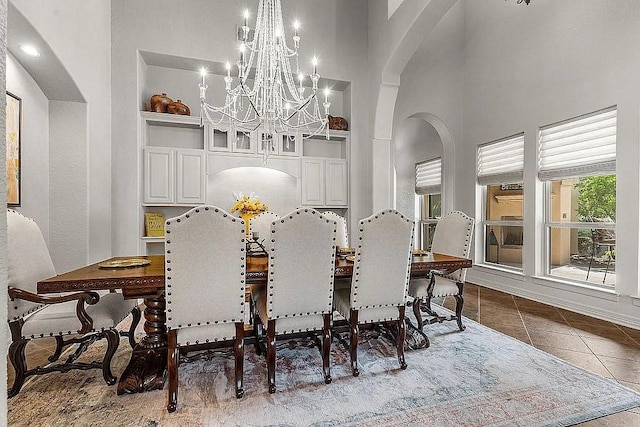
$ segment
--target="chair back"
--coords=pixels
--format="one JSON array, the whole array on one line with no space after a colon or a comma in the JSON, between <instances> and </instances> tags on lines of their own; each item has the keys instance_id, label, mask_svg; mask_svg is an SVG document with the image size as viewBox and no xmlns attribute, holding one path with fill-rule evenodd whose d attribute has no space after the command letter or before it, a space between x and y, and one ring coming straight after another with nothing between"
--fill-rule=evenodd
<instances>
[{"instance_id":1,"label":"chair back","mask_svg":"<svg viewBox=\"0 0 640 427\"><path fill-rule=\"evenodd\" d=\"M394 210L384 210L359 221L359 232L358 239L355 243L356 249L352 280L350 300L352 308L357 309L405 305L411 265L411 250L413 243L414 222Z\"/></svg>"},{"instance_id":2,"label":"chair back","mask_svg":"<svg viewBox=\"0 0 640 427\"><path fill-rule=\"evenodd\" d=\"M244 321L246 244L244 221L215 206L204 205L192 209L184 214L167 220L165 227L166 232L165 251L165 290L167 306L167 327L174 329L178 329L188 326L205 325L221 323L232 323Z\"/></svg>"},{"instance_id":3,"label":"chair back","mask_svg":"<svg viewBox=\"0 0 640 427\"><path fill-rule=\"evenodd\" d=\"M431 249L432 252L466 258L469 258L471 245L475 223L474 219L459 211L452 211L437 222ZM466 277L466 269L460 269L447 276L455 281L464 282Z\"/></svg>"},{"instance_id":4,"label":"chair back","mask_svg":"<svg viewBox=\"0 0 640 427\"><path fill-rule=\"evenodd\" d=\"M37 281L57 275L42 233L36 222L13 210L7 210L7 241L8 263L8 286L17 288L37 294ZM17 299L8 303L8 319L13 320L20 318L42 306L43 305Z\"/></svg>"},{"instance_id":5,"label":"chair back","mask_svg":"<svg viewBox=\"0 0 640 427\"><path fill-rule=\"evenodd\" d=\"M279 219L279 215L278 215L273 212L269 211L265 211L250 219L249 225L250 233L257 232L259 233L259 238L268 241L270 237L271 231L271 223Z\"/></svg>"},{"instance_id":6,"label":"chair back","mask_svg":"<svg viewBox=\"0 0 640 427\"><path fill-rule=\"evenodd\" d=\"M332 313L333 287L334 283L336 222L328 218L311 208L300 208L282 217L272 225L269 247L269 275L267 299L267 313L269 320L281 317L328 314Z\"/></svg>"},{"instance_id":7,"label":"chair back","mask_svg":"<svg viewBox=\"0 0 640 427\"><path fill-rule=\"evenodd\" d=\"M335 220L337 224L336 241L336 246L339 248L349 248L349 241L347 227L346 219L342 216L339 215L334 212L330 211L326 211L321 214L328 218Z\"/></svg>"}]
</instances>

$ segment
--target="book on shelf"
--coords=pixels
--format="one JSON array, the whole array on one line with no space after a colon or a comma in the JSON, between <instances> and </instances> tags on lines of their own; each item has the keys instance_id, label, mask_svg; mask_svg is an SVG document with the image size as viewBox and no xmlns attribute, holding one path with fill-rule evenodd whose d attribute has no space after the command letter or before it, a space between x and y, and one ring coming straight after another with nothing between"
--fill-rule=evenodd
<instances>
[{"instance_id":1,"label":"book on shelf","mask_svg":"<svg viewBox=\"0 0 640 427\"><path fill-rule=\"evenodd\" d=\"M150 237L164 237L165 233L164 228L165 219L163 213L152 213L148 212L144 214L145 220L145 236Z\"/></svg>"}]
</instances>

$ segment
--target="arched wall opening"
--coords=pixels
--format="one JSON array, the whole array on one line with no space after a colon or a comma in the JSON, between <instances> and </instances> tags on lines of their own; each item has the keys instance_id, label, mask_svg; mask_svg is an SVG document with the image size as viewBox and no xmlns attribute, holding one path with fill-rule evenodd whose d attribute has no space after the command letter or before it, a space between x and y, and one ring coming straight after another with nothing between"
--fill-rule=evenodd
<instances>
[{"instance_id":1,"label":"arched wall opening","mask_svg":"<svg viewBox=\"0 0 640 427\"><path fill-rule=\"evenodd\" d=\"M206 199L207 203L212 204L228 211L234 202L234 193L241 193L248 195L252 193L269 206L269 210L279 215L283 215L295 209L300 205L299 188L299 178L283 171L269 168L249 166L251 167L235 167L222 170L208 176L207 194Z\"/></svg>"},{"instance_id":2,"label":"arched wall opening","mask_svg":"<svg viewBox=\"0 0 640 427\"><path fill-rule=\"evenodd\" d=\"M86 263L88 251L89 204L88 195L88 119L88 105L78 86L56 53L38 30L13 4L9 2L7 20L7 74L6 89L22 99L22 117L20 165L20 205L14 208L37 222L47 242L56 270L61 272L75 268ZM41 54L38 58L30 57L19 49L20 44L28 43L37 46Z\"/></svg>"},{"instance_id":3,"label":"arched wall opening","mask_svg":"<svg viewBox=\"0 0 640 427\"><path fill-rule=\"evenodd\" d=\"M455 174L455 164L454 159L455 153L453 140L447 126L437 116L423 112L413 114L405 119L394 134L392 142L393 152L393 164L396 172L395 195L395 206L400 212L411 217L414 216L415 182L415 164L423 161L442 157L442 184L443 214L453 210L453 193Z\"/></svg>"},{"instance_id":4,"label":"arched wall opening","mask_svg":"<svg viewBox=\"0 0 640 427\"><path fill-rule=\"evenodd\" d=\"M393 158L393 147L390 146L393 132L393 121L401 74L421 44L458 0L445 0L437 2L429 1L420 3L406 2L401 4L394 15L387 22L384 31L390 42L387 44L393 47L386 52L386 57L381 59L380 81L371 97L376 100L375 112L373 120L372 151L372 162L375 173L373 177L373 211L393 206L395 193L394 189ZM449 159L453 163L453 156Z\"/></svg>"}]
</instances>

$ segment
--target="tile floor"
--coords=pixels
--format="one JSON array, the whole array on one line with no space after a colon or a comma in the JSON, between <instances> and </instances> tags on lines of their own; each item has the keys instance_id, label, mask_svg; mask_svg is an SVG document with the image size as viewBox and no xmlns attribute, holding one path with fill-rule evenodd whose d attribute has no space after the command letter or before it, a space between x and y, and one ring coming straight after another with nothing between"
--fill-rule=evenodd
<instances>
[{"instance_id":1,"label":"tile floor","mask_svg":"<svg viewBox=\"0 0 640 427\"><path fill-rule=\"evenodd\" d=\"M463 315L478 322L556 356L578 366L607 378L611 378L628 387L640 392L640 331L532 301L501 292L473 285L468 283L465 287L465 302ZM635 408L630 410L580 424L584 427L605 426L640 426L640 408ZM29 366L46 363L46 357L51 351L55 343L53 339L43 339L38 343L31 343L26 347ZM455 304L453 297L444 301L444 307L453 309ZM8 364L9 385L13 380L13 368Z\"/></svg>"},{"instance_id":2,"label":"tile floor","mask_svg":"<svg viewBox=\"0 0 640 427\"><path fill-rule=\"evenodd\" d=\"M625 386L640 392L640 330L633 329L497 291L467 283L465 287L465 300L463 315L478 322L601 376L613 379ZM605 426L640 426L640 407L580 424L584 427ZM455 299L446 298L443 305L450 309L455 309Z\"/></svg>"}]
</instances>

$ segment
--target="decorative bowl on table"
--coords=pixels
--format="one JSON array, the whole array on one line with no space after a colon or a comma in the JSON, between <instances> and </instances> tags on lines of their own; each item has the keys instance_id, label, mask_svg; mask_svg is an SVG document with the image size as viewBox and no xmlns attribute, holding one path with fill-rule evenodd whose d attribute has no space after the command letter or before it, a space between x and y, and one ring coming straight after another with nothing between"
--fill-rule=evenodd
<instances>
[{"instance_id":1,"label":"decorative bowl on table","mask_svg":"<svg viewBox=\"0 0 640 427\"><path fill-rule=\"evenodd\" d=\"M340 254L351 254L355 253L355 249L354 248L346 247L338 247L337 249L337 253Z\"/></svg>"},{"instance_id":2,"label":"decorative bowl on table","mask_svg":"<svg viewBox=\"0 0 640 427\"><path fill-rule=\"evenodd\" d=\"M354 248L344 247L337 247L336 252L337 256L342 259L346 259L349 255L353 255L355 254L355 250Z\"/></svg>"},{"instance_id":3,"label":"decorative bowl on table","mask_svg":"<svg viewBox=\"0 0 640 427\"><path fill-rule=\"evenodd\" d=\"M120 259L103 262L99 264L98 263L98 267L103 269L122 268L129 268L145 266L152 264L150 260L139 258L129 258L127 259Z\"/></svg>"}]
</instances>

